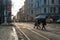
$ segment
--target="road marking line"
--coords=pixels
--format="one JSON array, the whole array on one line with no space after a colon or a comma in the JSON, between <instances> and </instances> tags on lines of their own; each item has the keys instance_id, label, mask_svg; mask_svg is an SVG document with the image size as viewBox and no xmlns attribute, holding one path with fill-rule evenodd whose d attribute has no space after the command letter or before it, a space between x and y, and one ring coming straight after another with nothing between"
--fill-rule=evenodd
<instances>
[{"instance_id":1,"label":"road marking line","mask_svg":"<svg viewBox=\"0 0 60 40\"><path fill-rule=\"evenodd\" d=\"M30 40L30 38L18 27L17 27L23 34L28 40ZM17 26L17 25L16 24L16 26Z\"/></svg>"},{"instance_id":2,"label":"road marking line","mask_svg":"<svg viewBox=\"0 0 60 40\"><path fill-rule=\"evenodd\" d=\"M19 29L25 36L28 40L30 40L30 38L20 29Z\"/></svg>"},{"instance_id":3,"label":"road marking line","mask_svg":"<svg viewBox=\"0 0 60 40\"><path fill-rule=\"evenodd\" d=\"M27 29L38 35L48 40L50 40L50 39L34 31L30 29Z\"/></svg>"},{"instance_id":4,"label":"road marking line","mask_svg":"<svg viewBox=\"0 0 60 40\"><path fill-rule=\"evenodd\" d=\"M16 31L14 27L12 27L12 28L14 32L12 35L15 37L15 40L18 40L18 37Z\"/></svg>"},{"instance_id":5,"label":"road marking line","mask_svg":"<svg viewBox=\"0 0 60 40\"><path fill-rule=\"evenodd\" d=\"M50 40L50 39L34 31L28 28L27 29L40 36L48 40ZM20 29L19 29L25 36L28 40L30 40L24 32Z\"/></svg>"},{"instance_id":6,"label":"road marking line","mask_svg":"<svg viewBox=\"0 0 60 40\"><path fill-rule=\"evenodd\" d=\"M25 37L29 40L31 39L20 29L19 29L23 34L24 36L25 34Z\"/></svg>"}]
</instances>

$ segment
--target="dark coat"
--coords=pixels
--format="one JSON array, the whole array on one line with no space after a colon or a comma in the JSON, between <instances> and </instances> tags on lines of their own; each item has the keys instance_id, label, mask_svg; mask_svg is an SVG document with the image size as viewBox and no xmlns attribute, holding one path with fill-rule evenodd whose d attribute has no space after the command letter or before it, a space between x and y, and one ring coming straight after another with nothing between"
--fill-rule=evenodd
<instances>
[{"instance_id":1,"label":"dark coat","mask_svg":"<svg viewBox=\"0 0 60 40\"><path fill-rule=\"evenodd\" d=\"M40 23L40 20L35 21L35 24L33 25L37 26L40 25L41 21Z\"/></svg>"},{"instance_id":2,"label":"dark coat","mask_svg":"<svg viewBox=\"0 0 60 40\"><path fill-rule=\"evenodd\" d=\"M42 25L46 25L46 19L43 19L42 21Z\"/></svg>"},{"instance_id":3,"label":"dark coat","mask_svg":"<svg viewBox=\"0 0 60 40\"><path fill-rule=\"evenodd\" d=\"M36 27L38 24L38 22L36 20L34 24Z\"/></svg>"}]
</instances>

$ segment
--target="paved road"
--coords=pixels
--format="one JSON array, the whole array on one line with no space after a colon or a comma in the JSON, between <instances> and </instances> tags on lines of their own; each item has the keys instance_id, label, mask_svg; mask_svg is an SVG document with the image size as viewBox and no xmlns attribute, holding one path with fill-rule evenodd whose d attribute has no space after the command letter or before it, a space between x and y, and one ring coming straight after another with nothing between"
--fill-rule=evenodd
<instances>
[{"instance_id":1,"label":"paved road","mask_svg":"<svg viewBox=\"0 0 60 40\"><path fill-rule=\"evenodd\" d=\"M32 28L35 26L31 23L15 23L17 29L19 29L22 33L26 39L24 40L60 40L60 32L59 28L54 28L50 27L47 26L54 26L52 24L48 25L50 24L47 25L46 29L47 27L47 31L44 31ZM55 24L54 25L55 27ZM58 24L57 23L57 25L58 25Z\"/></svg>"},{"instance_id":2,"label":"paved road","mask_svg":"<svg viewBox=\"0 0 60 40\"><path fill-rule=\"evenodd\" d=\"M9 26L0 26L0 40L18 40L18 38L14 27L12 26L13 27Z\"/></svg>"}]
</instances>

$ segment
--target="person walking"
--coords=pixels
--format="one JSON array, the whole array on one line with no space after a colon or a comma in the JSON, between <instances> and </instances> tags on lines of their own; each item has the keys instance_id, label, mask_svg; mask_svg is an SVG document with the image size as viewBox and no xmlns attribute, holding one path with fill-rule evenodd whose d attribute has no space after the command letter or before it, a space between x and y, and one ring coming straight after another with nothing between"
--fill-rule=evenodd
<instances>
[{"instance_id":1,"label":"person walking","mask_svg":"<svg viewBox=\"0 0 60 40\"><path fill-rule=\"evenodd\" d=\"M43 19L42 22L42 30L46 30L45 25L46 27L46 19Z\"/></svg>"},{"instance_id":2,"label":"person walking","mask_svg":"<svg viewBox=\"0 0 60 40\"><path fill-rule=\"evenodd\" d=\"M38 20L35 20L34 27L35 28L36 28L38 24Z\"/></svg>"},{"instance_id":3,"label":"person walking","mask_svg":"<svg viewBox=\"0 0 60 40\"><path fill-rule=\"evenodd\" d=\"M34 26L34 28L37 27L37 29L40 28L40 22L41 24L40 20L36 20Z\"/></svg>"},{"instance_id":4,"label":"person walking","mask_svg":"<svg viewBox=\"0 0 60 40\"><path fill-rule=\"evenodd\" d=\"M38 21L37 29L42 27L40 27L41 22L40 18Z\"/></svg>"}]
</instances>

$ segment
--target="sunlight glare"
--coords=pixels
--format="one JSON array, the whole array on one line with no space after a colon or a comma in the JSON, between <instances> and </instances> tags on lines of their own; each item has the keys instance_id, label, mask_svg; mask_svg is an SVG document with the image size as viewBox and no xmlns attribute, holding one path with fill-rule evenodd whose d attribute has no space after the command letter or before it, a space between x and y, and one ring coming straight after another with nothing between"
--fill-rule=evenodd
<instances>
[{"instance_id":1,"label":"sunlight glare","mask_svg":"<svg viewBox=\"0 0 60 40\"><path fill-rule=\"evenodd\" d=\"M24 4L24 1L26 0L12 0L12 15L14 15L15 16L19 10Z\"/></svg>"}]
</instances>

